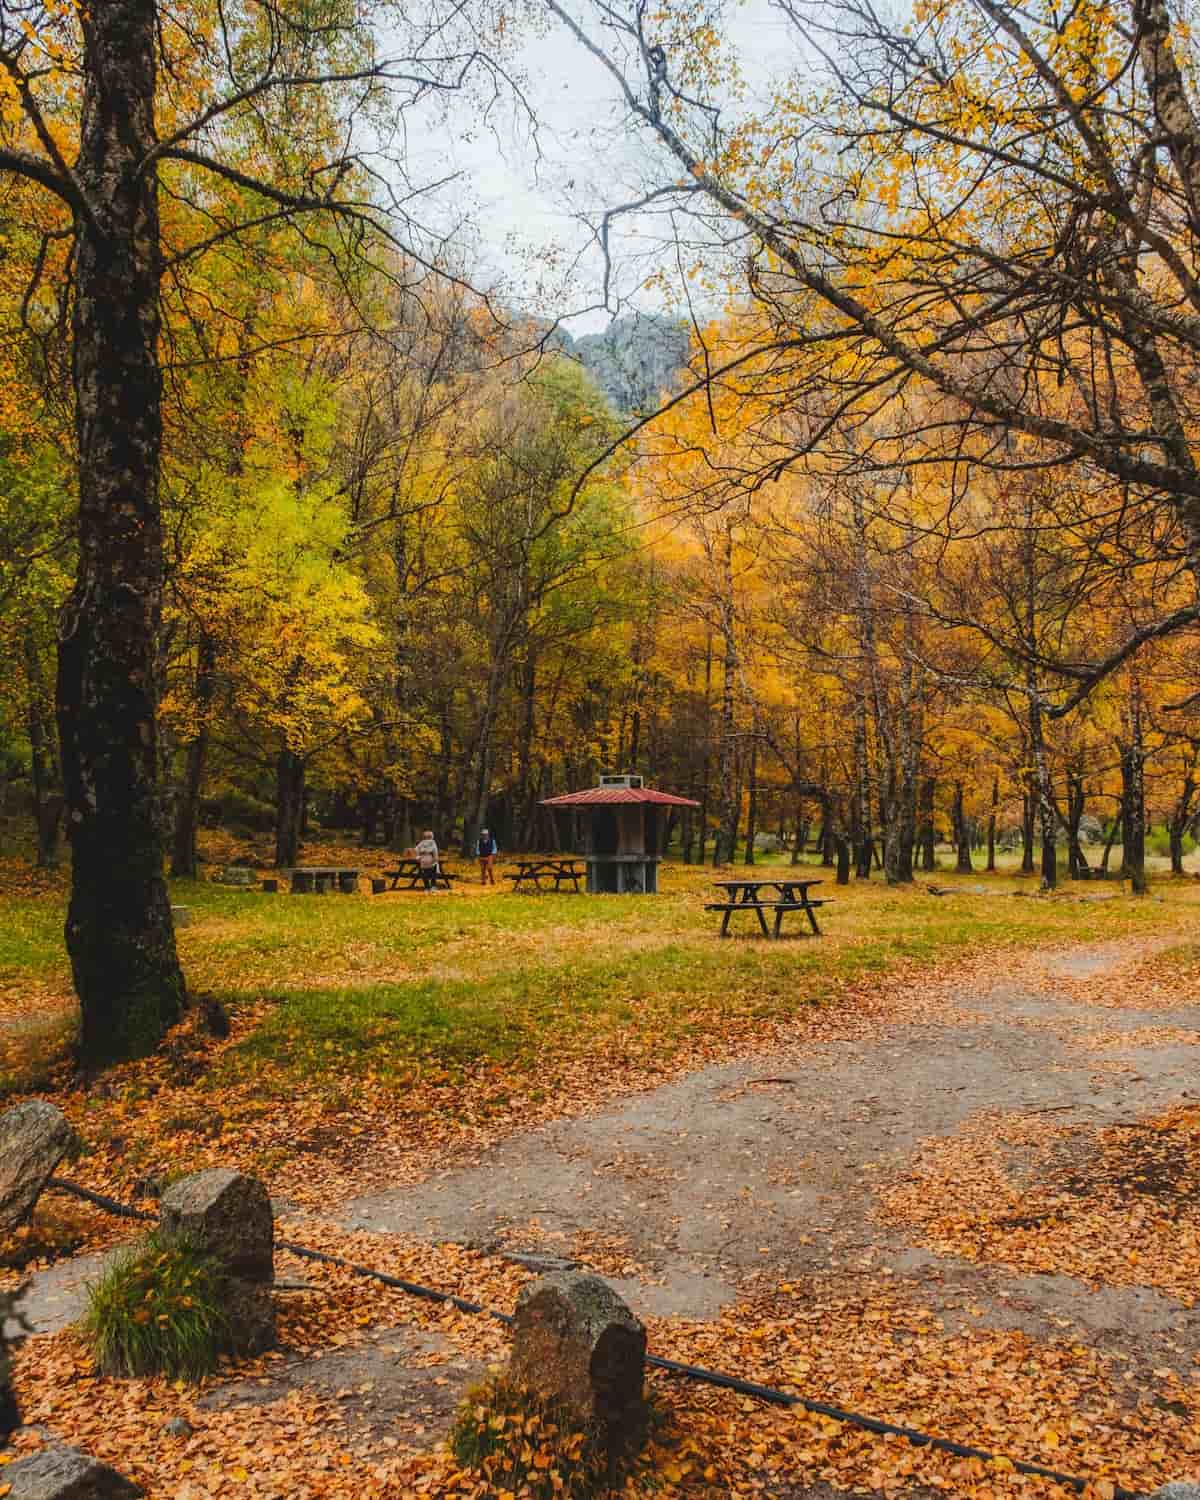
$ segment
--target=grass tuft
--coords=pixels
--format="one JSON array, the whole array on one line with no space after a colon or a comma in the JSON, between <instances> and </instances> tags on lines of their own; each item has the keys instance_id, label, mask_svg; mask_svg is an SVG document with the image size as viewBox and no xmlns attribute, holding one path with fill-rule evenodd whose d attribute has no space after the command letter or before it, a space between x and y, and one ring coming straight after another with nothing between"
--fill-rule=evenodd
<instances>
[{"instance_id":1,"label":"grass tuft","mask_svg":"<svg viewBox=\"0 0 1200 1500\"><path fill-rule=\"evenodd\" d=\"M225 1311L227 1278L218 1261L186 1237L166 1239L156 1230L118 1257L89 1291L89 1304L81 1325L84 1336L100 1373L136 1377L160 1374L196 1381L215 1369L220 1354L230 1346L231 1329Z\"/></svg>"}]
</instances>

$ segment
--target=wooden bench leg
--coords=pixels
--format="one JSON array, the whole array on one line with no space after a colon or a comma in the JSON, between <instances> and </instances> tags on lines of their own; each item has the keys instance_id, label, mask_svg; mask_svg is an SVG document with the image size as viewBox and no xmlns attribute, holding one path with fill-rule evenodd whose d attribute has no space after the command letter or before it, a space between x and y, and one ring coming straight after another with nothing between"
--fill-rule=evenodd
<instances>
[{"instance_id":1,"label":"wooden bench leg","mask_svg":"<svg viewBox=\"0 0 1200 1500\"><path fill-rule=\"evenodd\" d=\"M774 931L773 935L775 940L779 940L781 933L781 926L784 913L783 909L777 909L775 913L774 922Z\"/></svg>"},{"instance_id":2,"label":"wooden bench leg","mask_svg":"<svg viewBox=\"0 0 1200 1500\"><path fill-rule=\"evenodd\" d=\"M730 918L732 914L731 909L726 909L723 915L720 933L721 938L728 937L728 929Z\"/></svg>"},{"instance_id":3,"label":"wooden bench leg","mask_svg":"<svg viewBox=\"0 0 1200 1500\"><path fill-rule=\"evenodd\" d=\"M762 933L764 937L770 937L770 931L763 911L761 907L755 907L756 913L758 918Z\"/></svg>"},{"instance_id":4,"label":"wooden bench leg","mask_svg":"<svg viewBox=\"0 0 1200 1500\"><path fill-rule=\"evenodd\" d=\"M810 906L806 906L807 913L814 935L821 936L814 909Z\"/></svg>"}]
</instances>

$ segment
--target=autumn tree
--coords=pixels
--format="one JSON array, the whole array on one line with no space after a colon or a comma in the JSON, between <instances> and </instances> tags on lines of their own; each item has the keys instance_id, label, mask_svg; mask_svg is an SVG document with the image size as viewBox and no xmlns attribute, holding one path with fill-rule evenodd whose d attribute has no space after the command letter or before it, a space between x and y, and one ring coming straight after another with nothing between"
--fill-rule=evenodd
<instances>
[{"instance_id":1,"label":"autumn tree","mask_svg":"<svg viewBox=\"0 0 1200 1500\"><path fill-rule=\"evenodd\" d=\"M907 431L902 454L887 440L853 456L859 470L951 460L961 495L973 474L1038 467L1070 477L1105 508L1118 489L1125 512L1140 512L1158 558L1180 557L1189 577L1185 595L1130 622L1117 640L1036 665L1046 715L1062 715L1147 642L1197 623L1200 579L1200 478L1194 449L1200 292L1192 270L1200 228L1200 114L1188 35L1164 0L1015 10L988 0L923 0L904 24L867 0L787 0L779 7L794 33L797 69L760 114L737 111L713 26L701 27L682 7L596 6L596 27L549 0L548 7L617 84L631 120L657 145L662 166L643 197L609 209L602 227L647 205L695 228L688 243L743 250L746 291L759 310L762 391L793 416L744 459L744 479L757 486L829 447L830 427L870 416L909 391L922 392L922 415ZM731 368L715 358L704 369L709 382Z\"/></svg>"},{"instance_id":2,"label":"autumn tree","mask_svg":"<svg viewBox=\"0 0 1200 1500\"><path fill-rule=\"evenodd\" d=\"M66 939L82 1010L82 1055L91 1065L149 1049L179 1012L185 996L163 876L164 837L157 716L163 568L160 484L162 445L162 278L167 265L194 264L250 226L270 220L338 226L339 250L350 257L401 241L418 266L431 267L439 251L423 240L393 185L404 178L402 163L387 162L381 142L403 138L398 114L468 84L488 66L463 10L432 3L418 14L366 0L308 9L270 2L175 13L151 0L101 0L87 8L20 0L0 12L0 176L38 188L58 204L52 234L71 236L70 335L78 475L78 571L59 637L57 712L73 861ZM186 245L164 243L162 195L190 209ZM216 202L214 189L223 182L240 188L240 199Z\"/></svg>"}]
</instances>

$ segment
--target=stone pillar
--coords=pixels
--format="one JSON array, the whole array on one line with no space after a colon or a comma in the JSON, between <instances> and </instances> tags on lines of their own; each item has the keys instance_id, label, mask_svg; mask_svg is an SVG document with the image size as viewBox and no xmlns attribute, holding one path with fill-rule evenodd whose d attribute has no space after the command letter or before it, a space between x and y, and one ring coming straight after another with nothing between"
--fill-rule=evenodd
<instances>
[{"instance_id":1,"label":"stone pillar","mask_svg":"<svg viewBox=\"0 0 1200 1500\"><path fill-rule=\"evenodd\" d=\"M235 1352L253 1354L273 1346L275 1339L274 1305L270 1292L274 1274L273 1261L274 1233L273 1213L266 1189L257 1179L227 1169L211 1168L178 1180L167 1189L160 1200L160 1232L167 1238L186 1236L220 1261L229 1276L228 1313Z\"/></svg>"},{"instance_id":2,"label":"stone pillar","mask_svg":"<svg viewBox=\"0 0 1200 1500\"><path fill-rule=\"evenodd\" d=\"M634 1452L646 1438L646 1414L644 1392L646 1336L644 1328L617 1294L601 1278L587 1273L563 1272L544 1277L523 1288L515 1308L510 1378L549 1404L565 1407L582 1427L600 1427L611 1456Z\"/></svg>"}]
</instances>

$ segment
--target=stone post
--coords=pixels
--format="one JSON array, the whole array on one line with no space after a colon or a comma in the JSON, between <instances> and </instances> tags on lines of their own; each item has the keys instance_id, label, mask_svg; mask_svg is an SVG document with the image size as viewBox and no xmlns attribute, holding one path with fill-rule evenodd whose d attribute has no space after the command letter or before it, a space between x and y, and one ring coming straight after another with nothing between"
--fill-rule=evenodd
<instances>
[{"instance_id":1,"label":"stone post","mask_svg":"<svg viewBox=\"0 0 1200 1500\"><path fill-rule=\"evenodd\" d=\"M617 1294L596 1275L563 1271L535 1281L521 1291L514 1315L510 1378L550 1404L566 1407L581 1427L599 1427L612 1457L635 1452L645 1439L647 1417L644 1394L646 1336L644 1328Z\"/></svg>"},{"instance_id":2,"label":"stone post","mask_svg":"<svg viewBox=\"0 0 1200 1500\"><path fill-rule=\"evenodd\" d=\"M178 1180L167 1189L160 1200L160 1232L168 1238L187 1236L222 1263L229 1277L228 1313L235 1353L255 1354L275 1343L274 1306L270 1291L273 1280L274 1220L269 1197L264 1186L254 1177L221 1168L211 1168Z\"/></svg>"}]
</instances>

